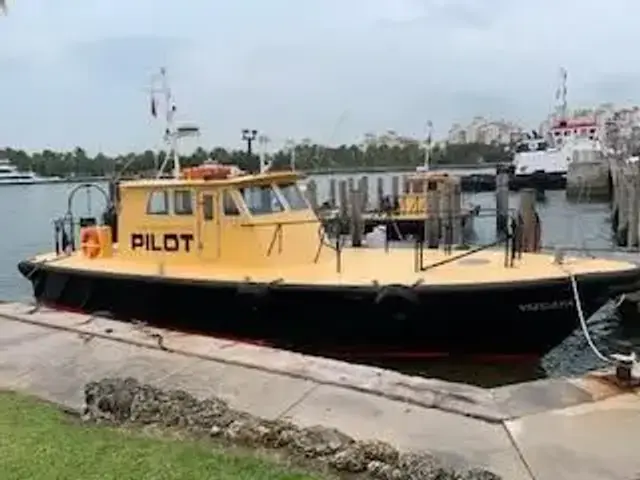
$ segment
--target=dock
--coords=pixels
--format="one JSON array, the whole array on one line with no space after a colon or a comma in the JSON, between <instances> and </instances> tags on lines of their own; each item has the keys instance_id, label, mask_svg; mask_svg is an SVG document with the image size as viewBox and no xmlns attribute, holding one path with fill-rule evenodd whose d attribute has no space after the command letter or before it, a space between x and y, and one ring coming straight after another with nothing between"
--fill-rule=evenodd
<instances>
[{"instance_id":1,"label":"dock","mask_svg":"<svg viewBox=\"0 0 640 480\"><path fill-rule=\"evenodd\" d=\"M640 389L632 384L619 386L609 372L595 372L581 378L543 380L490 389L400 374L396 372L202 336L169 331L84 315L58 312L19 303L1 303L0 308L0 387L29 393L76 411L83 409L85 384L111 377L128 377L164 389L180 389L200 399L214 397L227 401L230 407L267 419L285 419L303 427L318 425L334 428L357 440L381 440L403 451L428 451L457 466L481 466L508 480L634 480L640 473L640 456L636 453L640 442Z\"/></svg>"}]
</instances>

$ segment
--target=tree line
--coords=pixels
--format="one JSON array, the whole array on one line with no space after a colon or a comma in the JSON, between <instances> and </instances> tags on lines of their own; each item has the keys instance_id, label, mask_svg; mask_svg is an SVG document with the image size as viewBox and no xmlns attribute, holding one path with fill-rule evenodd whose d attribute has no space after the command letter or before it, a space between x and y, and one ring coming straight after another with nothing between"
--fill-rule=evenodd
<instances>
[{"instance_id":1,"label":"tree line","mask_svg":"<svg viewBox=\"0 0 640 480\"><path fill-rule=\"evenodd\" d=\"M266 155L272 169L288 169L293 159L297 170L312 171L349 169L400 168L413 167L423 164L425 156L425 147L417 142L400 144L342 145L334 148L310 143L299 144L292 148L283 149ZM143 175L155 172L167 157L167 152L147 150L141 153L130 153L122 155L110 156L100 153L94 156L88 155L84 149L78 147L69 152L58 152L46 150L29 154L23 150L8 148L0 151L0 157L6 159L23 171L31 170L43 176L109 176L115 173L129 175ZM467 144L433 145L430 150L430 164L435 165L481 165L485 163L496 163L510 161L511 152L505 145L468 143ZM219 147L209 150L200 147L188 155L181 155L182 166L194 166L210 159L226 164L234 164L245 170L258 171L260 158L254 153L250 155L244 150L229 150Z\"/></svg>"}]
</instances>

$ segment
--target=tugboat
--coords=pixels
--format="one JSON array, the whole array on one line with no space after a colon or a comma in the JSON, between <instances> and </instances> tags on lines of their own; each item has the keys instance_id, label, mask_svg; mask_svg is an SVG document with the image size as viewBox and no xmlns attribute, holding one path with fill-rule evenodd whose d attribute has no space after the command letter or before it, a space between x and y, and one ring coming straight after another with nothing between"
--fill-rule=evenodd
<instances>
[{"instance_id":1,"label":"tugboat","mask_svg":"<svg viewBox=\"0 0 640 480\"><path fill-rule=\"evenodd\" d=\"M211 163L182 170L176 150L179 128L173 133L173 177L121 181L111 196L113 204L104 220L85 218L78 223L70 213L56 223L56 250L21 261L17 269L32 283L35 299L48 307L86 312L110 312L115 319L191 331L319 355L351 357L410 359L440 355L499 355L534 358L543 355L568 337L579 324L579 306L586 316L593 314L604 302L624 291L638 289L640 268L628 262L598 259L568 258L520 251L517 232L496 242L460 253L444 245L428 247L418 238L414 248L352 248L327 240L320 221L299 189L300 174L291 171L247 173L230 165Z\"/></svg>"}]
</instances>

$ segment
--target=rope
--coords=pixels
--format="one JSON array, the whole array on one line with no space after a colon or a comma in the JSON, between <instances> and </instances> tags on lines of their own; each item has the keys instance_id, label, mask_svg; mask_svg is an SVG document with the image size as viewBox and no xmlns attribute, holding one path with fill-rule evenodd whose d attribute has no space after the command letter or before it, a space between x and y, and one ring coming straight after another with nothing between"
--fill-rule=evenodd
<instances>
[{"instance_id":1,"label":"rope","mask_svg":"<svg viewBox=\"0 0 640 480\"><path fill-rule=\"evenodd\" d=\"M571 283L574 300L576 306L581 327L589 346L593 352L598 358L606 363L616 363L613 359L606 356L598 349L590 335L582 306L576 278L574 274L567 269L560 267L564 272L568 274Z\"/></svg>"},{"instance_id":2,"label":"rope","mask_svg":"<svg viewBox=\"0 0 640 480\"><path fill-rule=\"evenodd\" d=\"M620 361L624 359L626 361L630 360L634 364L637 362L636 357L634 352L629 356L618 353L607 356L600 351L595 344L589 332L586 319L583 311L576 277L571 271L561 266L558 267L567 274L571 283L574 300L576 306L581 327L590 348L597 357L604 362L610 364L618 365ZM615 308L619 307L626 297L623 293L615 303Z\"/></svg>"}]
</instances>

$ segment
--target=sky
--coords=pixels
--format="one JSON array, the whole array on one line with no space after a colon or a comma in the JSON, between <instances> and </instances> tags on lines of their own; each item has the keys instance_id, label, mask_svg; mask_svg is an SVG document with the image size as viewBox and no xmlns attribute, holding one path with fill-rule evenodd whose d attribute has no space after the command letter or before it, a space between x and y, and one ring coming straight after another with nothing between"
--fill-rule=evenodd
<instances>
[{"instance_id":1,"label":"sky","mask_svg":"<svg viewBox=\"0 0 640 480\"><path fill-rule=\"evenodd\" d=\"M254 128L270 137L272 148L303 137L325 144L360 142L366 132L394 130L403 135L424 136L426 121L432 120L436 137L443 137L453 122L467 123L476 115L516 122L535 129L553 107L560 66L568 69L568 99L571 107L591 106L604 102L626 105L640 103L640 66L632 52L640 41L640 3L629 0L590 1L562 0L206 0L8 0L8 15L0 18L0 145L31 150L84 148L89 152L115 153L160 148L164 124L150 116L149 92L153 76L162 65L167 68L177 107L178 121L199 124L202 134L197 143L207 148L217 145L241 148L241 128Z\"/></svg>"}]
</instances>

